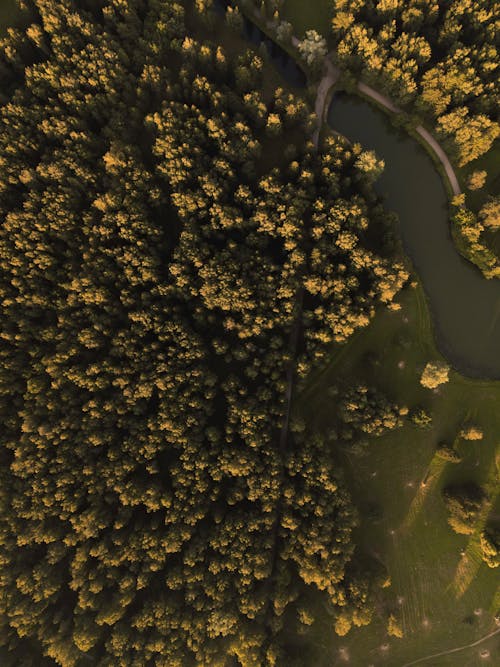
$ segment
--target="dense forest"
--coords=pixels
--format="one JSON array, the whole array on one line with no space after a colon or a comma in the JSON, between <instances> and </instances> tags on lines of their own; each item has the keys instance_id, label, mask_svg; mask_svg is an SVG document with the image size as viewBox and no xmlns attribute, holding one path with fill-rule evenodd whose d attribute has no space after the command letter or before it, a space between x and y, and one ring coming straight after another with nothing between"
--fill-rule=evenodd
<instances>
[{"instance_id":1,"label":"dense forest","mask_svg":"<svg viewBox=\"0 0 500 667\"><path fill-rule=\"evenodd\" d=\"M339 635L371 620L371 589L381 581L357 565L353 535L357 512L320 436L287 419L294 384L319 362L332 342L340 343L369 322L379 304L389 304L408 276L395 259L388 218L372 194L370 174L359 168L360 148L330 137L319 155L309 138L315 121L305 100L289 89L268 85L262 54L248 48L227 26L220 31L210 2L147 0L23 0L25 28L10 29L1 42L0 61L0 287L3 312L1 321L0 640L17 664L40 664L41 652L65 667L89 663L103 666L266 665L301 664L289 636L303 634L314 621L310 595L320 595ZM355 403L368 404L365 389L339 397L339 413L365 427ZM392 411L378 396L372 411Z\"/></svg>"}]
</instances>

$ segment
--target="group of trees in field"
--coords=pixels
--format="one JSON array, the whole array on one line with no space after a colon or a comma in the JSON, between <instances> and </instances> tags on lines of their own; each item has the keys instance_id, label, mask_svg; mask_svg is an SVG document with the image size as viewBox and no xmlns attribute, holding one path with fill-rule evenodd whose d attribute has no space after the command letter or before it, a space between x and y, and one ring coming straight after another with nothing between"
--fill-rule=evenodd
<instances>
[{"instance_id":1,"label":"group of trees in field","mask_svg":"<svg viewBox=\"0 0 500 667\"><path fill-rule=\"evenodd\" d=\"M446 486L442 493L448 513L448 523L457 534L471 535L476 532L479 518L484 502L488 500L487 494L482 488L473 483ZM500 567L500 532L497 519L492 515L479 534L479 546L482 559L490 568Z\"/></svg>"},{"instance_id":2,"label":"group of trees in field","mask_svg":"<svg viewBox=\"0 0 500 667\"><path fill-rule=\"evenodd\" d=\"M442 494L445 505L448 512L448 523L455 532L461 535L471 535L478 530L478 519L485 503L488 499L487 495L482 488L473 483L465 484L451 485L444 488ZM479 546L482 559L490 568L500 567L500 532L497 518L492 514L479 534ZM453 463L458 463L461 459L452 448L441 446L438 452L441 457Z\"/></svg>"},{"instance_id":3,"label":"group of trees in field","mask_svg":"<svg viewBox=\"0 0 500 667\"><path fill-rule=\"evenodd\" d=\"M361 155L342 140L330 138L320 156L308 139L314 123L307 105L289 90L269 90L262 58L232 36L227 47L219 41L210 1L139 0L23 0L26 28L9 31L0 48L0 290L2 302L0 385L1 442L0 457L0 640L16 657L37 663L32 642L60 665L144 666L225 665L232 661L248 667L286 664L288 639L313 624L318 611L311 603L311 589L323 597L338 632L370 621L370 582L353 560L354 507L318 435L287 427L287 410L294 376L304 377L333 342L342 342L370 321L378 304L390 304L407 275L391 254L385 215L371 195L369 177L356 163Z\"/></svg>"},{"instance_id":4,"label":"group of trees in field","mask_svg":"<svg viewBox=\"0 0 500 667\"><path fill-rule=\"evenodd\" d=\"M448 522L454 531L460 534L469 535L473 533L478 516L485 496L483 491L480 487L473 483L447 486L443 491L443 499L448 511Z\"/></svg>"},{"instance_id":5,"label":"group of trees in field","mask_svg":"<svg viewBox=\"0 0 500 667\"><path fill-rule=\"evenodd\" d=\"M354 429L366 435L379 436L388 431L401 427L403 423L403 419L408 413L408 407L400 406L392 402L383 394L374 388L370 388L365 385L361 385L344 390L339 398L339 403L341 422L344 426L342 433L344 438L351 435L351 430Z\"/></svg>"}]
</instances>

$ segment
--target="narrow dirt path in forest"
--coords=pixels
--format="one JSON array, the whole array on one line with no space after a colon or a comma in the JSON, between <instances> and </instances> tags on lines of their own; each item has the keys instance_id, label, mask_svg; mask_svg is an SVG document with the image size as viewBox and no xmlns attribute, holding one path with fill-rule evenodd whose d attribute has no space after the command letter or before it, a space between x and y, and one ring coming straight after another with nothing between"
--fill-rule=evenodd
<instances>
[{"instance_id":1,"label":"narrow dirt path in forest","mask_svg":"<svg viewBox=\"0 0 500 667\"><path fill-rule=\"evenodd\" d=\"M303 290L302 285L298 291L296 306L297 311L290 336L290 360L287 371L287 382L285 402L285 413L280 436L280 451L283 455L286 449L288 439L291 408L295 375L299 336L302 320Z\"/></svg>"}]
</instances>

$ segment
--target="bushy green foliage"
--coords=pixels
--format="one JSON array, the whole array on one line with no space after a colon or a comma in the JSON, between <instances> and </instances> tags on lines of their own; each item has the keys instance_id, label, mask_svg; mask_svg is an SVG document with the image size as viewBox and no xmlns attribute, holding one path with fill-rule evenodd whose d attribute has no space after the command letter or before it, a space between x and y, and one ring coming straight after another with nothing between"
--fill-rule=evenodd
<instances>
[{"instance_id":1,"label":"bushy green foliage","mask_svg":"<svg viewBox=\"0 0 500 667\"><path fill-rule=\"evenodd\" d=\"M500 532L497 528L490 526L481 533L480 542L483 560L490 568L495 568L500 566Z\"/></svg>"},{"instance_id":2,"label":"bushy green foliage","mask_svg":"<svg viewBox=\"0 0 500 667\"><path fill-rule=\"evenodd\" d=\"M481 189L484 185L486 181L487 177L487 172L483 170L474 170L470 175L467 181L467 187L471 190L477 190Z\"/></svg>"},{"instance_id":3,"label":"bushy green foliage","mask_svg":"<svg viewBox=\"0 0 500 667\"><path fill-rule=\"evenodd\" d=\"M463 255L479 267L487 278L496 278L500 277L500 261L493 251L487 246L484 240L483 234L485 227L478 219L475 214L464 206L456 207L451 220L453 237L458 248Z\"/></svg>"},{"instance_id":4,"label":"bushy green foliage","mask_svg":"<svg viewBox=\"0 0 500 667\"><path fill-rule=\"evenodd\" d=\"M482 504L484 494L480 488L471 483L466 485L448 486L443 491L443 498L449 513L448 522L452 528L456 533L468 535L472 534L474 530L474 526Z\"/></svg>"},{"instance_id":5,"label":"bushy green foliage","mask_svg":"<svg viewBox=\"0 0 500 667\"><path fill-rule=\"evenodd\" d=\"M347 390L340 402L340 412L345 423L351 424L366 434L375 435L381 435L385 432L399 427L403 425L402 415L406 412L404 408L394 404L379 392L366 386L360 386Z\"/></svg>"},{"instance_id":6,"label":"bushy green foliage","mask_svg":"<svg viewBox=\"0 0 500 667\"><path fill-rule=\"evenodd\" d=\"M404 634L403 631L401 621L397 618L395 614L390 614L388 619L387 630L388 635L398 638L402 638Z\"/></svg>"},{"instance_id":7,"label":"bushy green foliage","mask_svg":"<svg viewBox=\"0 0 500 667\"><path fill-rule=\"evenodd\" d=\"M453 447L451 447L445 443L441 443L436 451L436 455L440 458L446 461L453 463L460 463L462 459Z\"/></svg>"},{"instance_id":8,"label":"bushy green foliage","mask_svg":"<svg viewBox=\"0 0 500 667\"><path fill-rule=\"evenodd\" d=\"M495 197L491 197L482 207L479 213L479 218L486 229L496 230L500 229L500 195Z\"/></svg>"},{"instance_id":9,"label":"bushy green foliage","mask_svg":"<svg viewBox=\"0 0 500 667\"><path fill-rule=\"evenodd\" d=\"M423 429L430 428L432 424L432 415L428 411L421 407L417 407L410 412L410 420L418 427Z\"/></svg>"},{"instance_id":10,"label":"bushy green foliage","mask_svg":"<svg viewBox=\"0 0 500 667\"><path fill-rule=\"evenodd\" d=\"M447 382L449 378L449 367L446 363L439 361L432 362L428 362L423 371L420 381L421 385L429 389L433 389Z\"/></svg>"},{"instance_id":11,"label":"bushy green foliage","mask_svg":"<svg viewBox=\"0 0 500 667\"><path fill-rule=\"evenodd\" d=\"M473 423L466 423L462 428L459 435L465 440L474 441L482 440L484 436L482 428L478 425Z\"/></svg>"},{"instance_id":12,"label":"bushy green foliage","mask_svg":"<svg viewBox=\"0 0 500 667\"><path fill-rule=\"evenodd\" d=\"M324 59L328 51L326 41L324 37L314 30L307 30L303 40L299 42L298 48L299 52L309 67L313 68L314 71L321 71Z\"/></svg>"}]
</instances>

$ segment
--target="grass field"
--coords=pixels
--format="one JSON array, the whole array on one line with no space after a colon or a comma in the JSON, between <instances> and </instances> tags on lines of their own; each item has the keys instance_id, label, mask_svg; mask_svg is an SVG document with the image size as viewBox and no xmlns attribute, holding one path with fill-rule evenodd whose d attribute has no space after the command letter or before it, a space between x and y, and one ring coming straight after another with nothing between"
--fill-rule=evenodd
<instances>
[{"instance_id":1,"label":"grass field","mask_svg":"<svg viewBox=\"0 0 500 667\"><path fill-rule=\"evenodd\" d=\"M473 480L490 488L492 504L484 510L498 513L498 496L494 507L498 483L498 457L500 453L500 383L470 380L452 372L449 383L434 392L420 387L419 376L425 362L441 357L435 347L427 305L422 289L407 287L400 299L402 310L380 312L368 328L353 337L345 347L333 351L329 365L311 378L295 407L308 421L326 432L334 426L328 388L339 382L364 382L378 387L395 400L410 407L423 406L434 415L431 429L422 430L409 423L400 429L370 440L364 452L355 454L340 443L332 447L332 458L348 470L347 479L355 502L360 509L376 505L382 510L380 520L362 521L357 538L364 551L386 563L393 585L382 591L377 604L378 616L370 626L352 631L345 637L335 637L329 617L314 628L318 653L310 662L319 666L342 665L348 655L355 666L380 665L399 667L425 656L468 644L497 629L494 619L500 605L498 571L490 569L478 559L474 537L456 535L448 526L440 489L448 483ZM500 664L500 633L477 646L423 662L428 665L463 667ZM467 418L482 425L485 436L481 442L459 441L457 448L464 459L459 465L436 460L434 453L439 441L453 442L462 423ZM386 618L392 609L401 620L404 632L402 639L386 636ZM487 649L491 657L479 655Z\"/></svg>"},{"instance_id":2,"label":"grass field","mask_svg":"<svg viewBox=\"0 0 500 667\"><path fill-rule=\"evenodd\" d=\"M296 35L301 38L307 29L314 29L327 38L330 32L331 10L331 4L330 0L311 0L308 2L304 0L285 0L281 13L282 17L290 22L294 26Z\"/></svg>"}]
</instances>

